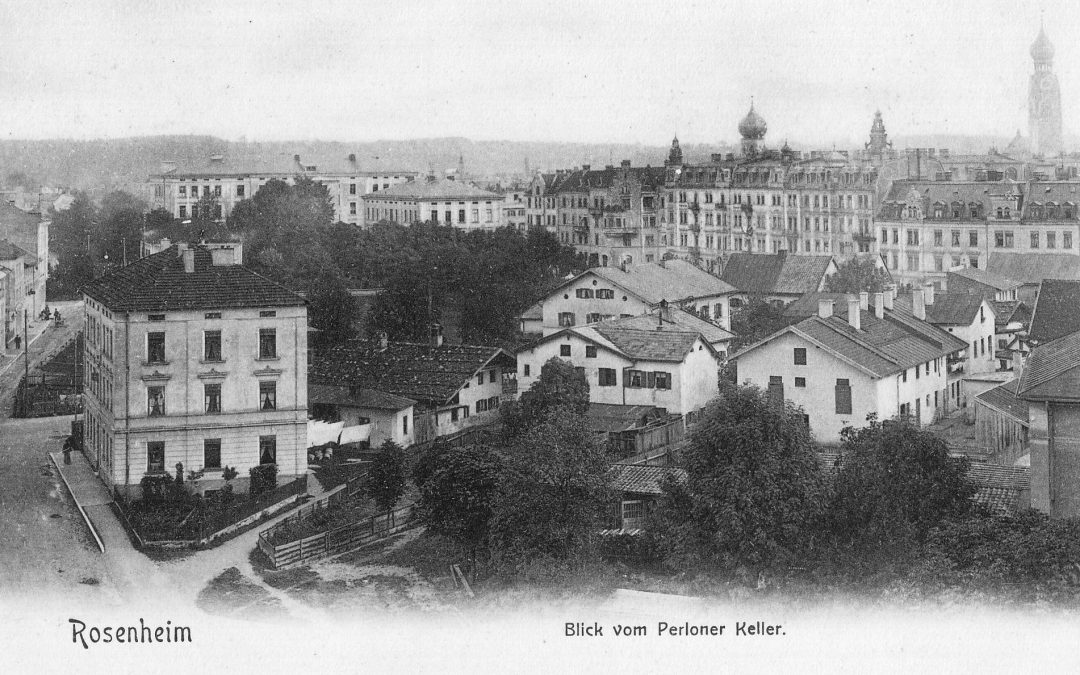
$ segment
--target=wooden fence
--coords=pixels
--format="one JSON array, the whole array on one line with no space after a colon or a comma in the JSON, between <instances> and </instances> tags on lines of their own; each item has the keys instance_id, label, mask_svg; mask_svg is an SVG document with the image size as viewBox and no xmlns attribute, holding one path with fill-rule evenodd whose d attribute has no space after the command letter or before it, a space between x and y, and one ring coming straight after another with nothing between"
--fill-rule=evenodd
<instances>
[{"instance_id":1,"label":"wooden fence","mask_svg":"<svg viewBox=\"0 0 1080 675\"><path fill-rule=\"evenodd\" d=\"M412 523L413 506L405 506L385 514L372 517L307 537L277 545L270 543L271 535L281 524L260 533L258 547L267 556L275 570L304 562L346 552L366 544L389 536L405 529Z\"/></svg>"}]
</instances>

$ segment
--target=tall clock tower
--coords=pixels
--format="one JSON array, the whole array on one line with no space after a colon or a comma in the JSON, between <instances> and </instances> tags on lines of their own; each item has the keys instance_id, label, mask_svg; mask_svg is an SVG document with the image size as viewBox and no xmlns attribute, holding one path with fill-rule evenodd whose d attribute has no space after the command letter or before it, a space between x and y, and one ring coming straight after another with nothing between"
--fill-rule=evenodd
<instances>
[{"instance_id":1,"label":"tall clock tower","mask_svg":"<svg viewBox=\"0 0 1080 675\"><path fill-rule=\"evenodd\" d=\"M1057 78L1051 69L1055 50L1041 26L1040 31L1030 50L1034 63L1034 71L1030 78L1029 97L1029 131L1032 152L1048 157L1060 154L1062 150L1062 132L1060 90Z\"/></svg>"}]
</instances>

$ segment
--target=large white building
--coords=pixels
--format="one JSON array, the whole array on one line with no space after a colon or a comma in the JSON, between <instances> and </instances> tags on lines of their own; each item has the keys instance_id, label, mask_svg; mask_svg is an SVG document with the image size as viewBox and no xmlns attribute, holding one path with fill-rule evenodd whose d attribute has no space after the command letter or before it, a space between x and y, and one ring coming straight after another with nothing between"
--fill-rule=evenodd
<instances>
[{"instance_id":1,"label":"large white building","mask_svg":"<svg viewBox=\"0 0 1080 675\"><path fill-rule=\"evenodd\" d=\"M288 155L283 153L267 156L228 156L216 153L202 161L180 162L162 162L161 172L148 177L146 196L151 208L164 208L177 218L184 219L194 216L193 210L203 196L213 196L218 204L214 218L227 217L238 202L251 197L268 181L278 179L291 184L297 176L309 178L326 187L338 221L354 224L361 224L361 200L364 195L388 189L398 184L414 180L418 173L399 169L387 170L371 170L353 154L345 156L316 156Z\"/></svg>"},{"instance_id":2,"label":"large white building","mask_svg":"<svg viewBox=\"0 0 1080 675\"><path fill-rule=\"evenodd\" d=\"M402 184L365 196L363 200L363 224L370 225L380 221L390 221L403 224L428 221L467 230L493 230L505 224L504 207L506 196L479 188L469 183L447 179L443 180L422 180Z\"/></svg>"},{"instance_id":3,"label":"large white building","mask_svg":"<svg viewBox=\"0 0 1080 675\"><path fill-rule=\"evenodd\" d=\"M877 293L872 300L865 294L847 301L846 307L834 308L833 299L821 299L818 314L786 328L736 353L738 382L758 385L780 400L789 400L804 409L811 432L820 443L838 443L843 426L861 427L871 413L884 420L903 415L926 427L938 416L958 406L961 394L960 376L949 372L961 359L967 342L917 317L922 294L916 294L915 314L895 306L892 293Z\"/></svg>"},{"instance_id":4,"label":"large white building","mask_svg":"<svg viewBox=\"0 0 1080 675\"><path fill-rule=\"evenodd\" d=\"M246 490L249 469L262 464L276 464L280 483L302 475L307 471L307 308L303 298L241 266L234 249L177 244L99 279L83 289L85 309L84 450L106 486L135 497L143 476L172 474L179 462L185 471L203 471L205 476L194 485L199 492L221 488L223 466L234 467L240 475L234 484L239 491Z\"/></svg>"}]
</instances>

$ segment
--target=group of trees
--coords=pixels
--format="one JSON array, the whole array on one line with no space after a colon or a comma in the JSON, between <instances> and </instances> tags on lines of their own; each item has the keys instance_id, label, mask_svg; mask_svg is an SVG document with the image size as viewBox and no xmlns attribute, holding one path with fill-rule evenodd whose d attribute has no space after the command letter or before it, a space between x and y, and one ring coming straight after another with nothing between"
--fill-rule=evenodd
<instances>
[{"instance_id":1,"label":"group of trees","mask_svg":"<svg viewBox=\"0 0 1080 675\"><path fill-rule=\"evenodd\" d=\"M452 539L475 564L481 552L497 571L526 576L571 564L595 553L603 511L608 502L606 476L611 462L602 443L598 443L586 420L589 388L582 374L566 363L554 358L543 366L540 378L519 402L504 406L502 432L494 445L452 449L436 442L414 465L412 476L420 490L419 512L429 531Z\"/></svg>"},{"instance_id":2,"label":"group of trees","mask_svg":"<svg viewBox=\"0 0 1080 675\"><path fill-rule=\"evenodd\" d=\"M844 430L837 467L823 467L801 410L774 400L757 388L724 383L720 396L707 407L694 427L681 459L689 478L684 482L669 481L650 530L657 553L674 569L732 572L754 578L794 566L857 572L907 560L923 546L929 533L940 524L971 514L973 489L965 480L966 460L951 459L942 440L905 422L870 419L864 428Z\"/></svg>"}]
</instances>

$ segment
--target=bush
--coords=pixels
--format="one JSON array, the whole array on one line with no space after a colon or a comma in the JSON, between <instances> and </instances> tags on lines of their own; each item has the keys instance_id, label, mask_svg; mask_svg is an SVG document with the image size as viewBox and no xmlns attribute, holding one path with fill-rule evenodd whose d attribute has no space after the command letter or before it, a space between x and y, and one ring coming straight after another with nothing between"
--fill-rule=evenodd
<instances>
[{"instance_id":1,"label":"bush","mask_svg":"<svg viewBox=\"0 0 1080 675\"><path fill-rule=\"evenodd\" d=\"M277 474L278 470L276 464L262 464L250 469L250 483L249 490L251 498L256 498L267 492L274 490L277 486Z\"/></svg>"},{"instance_id":2,"label":"bush","mask_svg":"<svg viewBox=\"0 0 1080 675\"><path fill-rule=\"evenodd\" d=\"M173 478L168 475L145 475L140 482L142 500L148 502L164 502L169 500L175 496L175 491L172 489L175 484Z\"/></svg>"}]
</instances>

